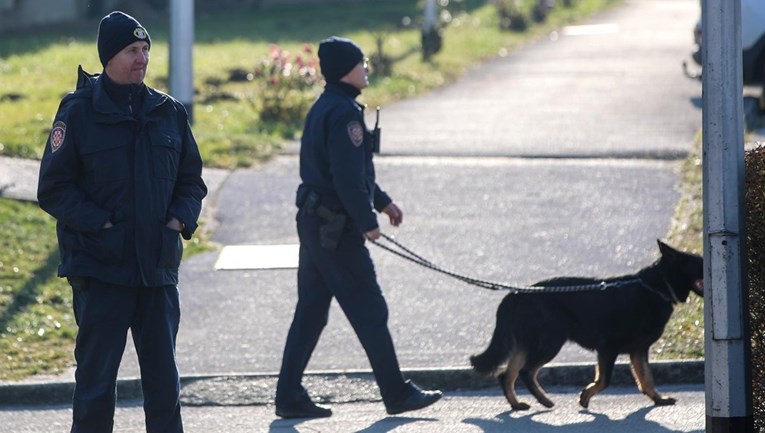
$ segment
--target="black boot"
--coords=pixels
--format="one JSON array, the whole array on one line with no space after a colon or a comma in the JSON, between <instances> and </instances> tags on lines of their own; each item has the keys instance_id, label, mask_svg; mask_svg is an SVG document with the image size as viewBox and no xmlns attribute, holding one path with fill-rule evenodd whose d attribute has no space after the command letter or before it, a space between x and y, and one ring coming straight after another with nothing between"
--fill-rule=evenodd
<instances>
[{"instance_id":1,"label":"black boot","mask_svg":"<svg viewBox=\"0 0 765 433\"><path fill-rule=\"evenodd\" d=\"M294 398L288 398L286 399L277 397L275 414L282 418L318 418L329 417L333 414L330 408L315 404L310 398L306 392Z\"/></svg>"},{"instance_id":2,"label":"black boot","mask_svg":"<svg viewBox=\"0 0 765 433\"><path fill-rule=\"evenodd\" d=\"M386 412L391 415L399 414L404 412L422 409L432 404L441 399L442 395L441 391L425 391L421 389L415 384L407 380L407 386L405 390L397 400L389 404L386 404Z\"/></svg>"}]
</instances>

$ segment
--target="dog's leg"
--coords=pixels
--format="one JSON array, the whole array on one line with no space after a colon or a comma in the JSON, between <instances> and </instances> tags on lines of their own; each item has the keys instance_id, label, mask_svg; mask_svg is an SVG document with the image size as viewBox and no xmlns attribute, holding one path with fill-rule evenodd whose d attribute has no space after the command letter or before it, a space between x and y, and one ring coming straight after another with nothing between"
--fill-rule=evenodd
<instances>
[{"instance_id":1,"label":"dog's leg","mask_svg":"<svg viewBox=\"0 0 765 433\"><path fill-rule=\"evenodd\" d=\"M598 351L598 360L594 382L591 383L584 388L580 395L579 403L582 407L587 408L590 400L593 396L607 388L609 386L612 376L614 366L618 353Z\"/></svg>"},{"instance_id":2,"label":"dog's leg","mask_svg":"<svg viewBox=\"0 0 765 433\"><path fill-rule=\"evenodd\" d=\"M565 343L567 338L567 330L564 325L552 326L547 325L545 331L538 334L540 337L535 345L528 351L526 361L527 367L521 370L520 375L526 386L539 403L548 408L555 406L538 382L538 374L541 368L549 362L553 360Z\"/></svg>"},{"instance_id":3,"label":"dog's leg","mask_svg":"<svg viewBox=\"0 0 765 433\"><path fill-rule=\"evenodd\" d=\"M520 375L524 383L529 390L539 403L548 408L552 408L554 404L548 397L543 389L538 382L537 377L538 373L542 366L538 366L530 370L526 369L521 370Z\"/></svg>"},{"instance_id":4,"label":"dog's leg","mask_svg":"<svg viewBox=\"0 0 765 433\"><path fill-rule=\"evenodd\" d=\"M522 368L524 367L526 358L526 353L521 351L514 351L511 353L507 364L506 371L498 376L499 383L507 400L514 410L527 410L531 407L526 403L520 402L517 397L515 390L515 384Z\"/></svg>"},{"instance_id":5,"label":"dog's leg","mask_svg":"<svg viewBox=\"0 0 765 433\"><path fill-rule=\"evenodd\" d=\"M677 402L674 398L662 396L656 389L648 360L648 350L632 353L630 355L632 371L640 391L647 396L652 399L657 406L672 405Z\"/></svg>"}]
</instances>

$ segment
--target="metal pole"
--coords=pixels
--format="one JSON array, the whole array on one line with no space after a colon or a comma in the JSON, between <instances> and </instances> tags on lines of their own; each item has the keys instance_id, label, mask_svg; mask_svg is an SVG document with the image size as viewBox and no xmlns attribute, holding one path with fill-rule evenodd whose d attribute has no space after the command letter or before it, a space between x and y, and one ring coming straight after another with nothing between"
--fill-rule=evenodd
<instances>
[{"instance_id":1,"label":"metal pole","mask_svg":"<svg viewBox=\"0 0 765 433\"><path fill-rule=\"evenodd\" d=\"M746 256L743 212L744 206L744 137L742 86L741 10L740 1L702 0L703 92L703 184L705 291L705 335L706 433L753 433L751 385L751 363L748 318L746 276L743 261Z\"/></svg>"},{"instance_id":2,"label":"metal pole","mask_svg":"<svg viewBox=\"0 0 765 433\"><path fill-rule=\"evenodd\" d=\"M425 60L429 60L431 56L440 51L442 44L442 37L439 28L439 24L438 7L435 0L425 0L424 9L424 15L423 26L421 32L421 39L423 58Z\"/></svg>"},{"instance_id":3,"label":"metal pole","mask_svg":"<svg viewBox=\"0 0 765 433\"><path fill-rule=\"evenodd\" d=\"M170 94L183 103L189 114L189 121L193 123L193 97L194 93L193 80L193 54L194 32L194 0L171 0L170 7L169 82L169 88Z\"/></svg>"},{"instance_id":4,"label":"metal pole","mask_svg":"<svg viewBox=\"0 0 765 433\"><path fill-rule=\"evenodd\" d=\"M436 0L425 0L424 11L423 32L428 33L432 31L437 27L438 23L437 9L436 4Z\"/></svg>"}]
</instances>

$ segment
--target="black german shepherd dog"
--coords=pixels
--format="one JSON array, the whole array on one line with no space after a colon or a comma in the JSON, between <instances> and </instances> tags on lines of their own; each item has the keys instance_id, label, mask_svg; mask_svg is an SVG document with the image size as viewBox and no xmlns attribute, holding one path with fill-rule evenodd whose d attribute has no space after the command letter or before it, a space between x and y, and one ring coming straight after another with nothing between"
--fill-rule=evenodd
<instances>
[{"instance_id":1,"label":"black german shepherd dog","mask_svg":"<svg viewBox=\"0 0 765 433\"><path fill-rule=\"evenodd\" d=\"M609 386L615 362L619 354L629 354L633 373L640 391L653 400L656 405L672 405L677 400L660 394L655 388L648 360L649 347L659 339L673 311L674 304L686 301L690 291L703 297L703 259L699 256L678 251L658 240L661 256L656 262L634 274L604 279L563 277L537 282L534 286L550 287L596 285L604 281L607 286L604 290L533 293L509 293L498 306L496 327L488 348L482 353L469 358L474 370L485 375L496 375L505 364L504 371L496 376L505 396L514 410L526 410L531 406L518 400L515 390L516 380L520 377L533 396L546 408L554 405L537 382L538 371L556 356L566 341L572 341L587 349L597 351L597 363L594 381L582 390L579 400L580 405L587 408L591 398Z\"/></svg>"}]
</instances>

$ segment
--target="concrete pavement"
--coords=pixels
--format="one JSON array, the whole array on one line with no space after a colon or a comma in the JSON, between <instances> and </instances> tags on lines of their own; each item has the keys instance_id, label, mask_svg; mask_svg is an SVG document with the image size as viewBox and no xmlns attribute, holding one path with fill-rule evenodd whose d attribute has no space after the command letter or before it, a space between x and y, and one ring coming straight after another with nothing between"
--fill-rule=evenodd
<instances>
[{"instance_id":1,"label":"concrete pavement","mask_svg":"<svg viewBox=\"0 0 765 433\"><path fill-rule=\"evenodd\" d=\"M182 413L186 431L204 433L339 433L388 433L500 433L511 432L534 433L544 432L567 433L703 433L705 424L704 395L701 385L668 386L664 391L679 401L675 406L655 407L644 396L638 395L630 388L612 388L594 398L589 409L582 409L577 403L578 389L569 387L553 387L549 389L551 398L557 405L549 410L531 401L531 397L523 391L520 398L531 403L532 407L529 411L511 411L509 406L497 389L448 392L442 400L423 410L397 416L387 416L381 403L376 401L333 404L333 417L313 420L284 420L274 417L274 406L185 406ZM0 408L0 432L17 433L47 433L68 431L71 420L71 411L68 405L45 407L18 407L11 410ZM115 414L115 433L141 433L145 431L142 408L138 401L120 403Z\"/></svg>"}]
</instances>

